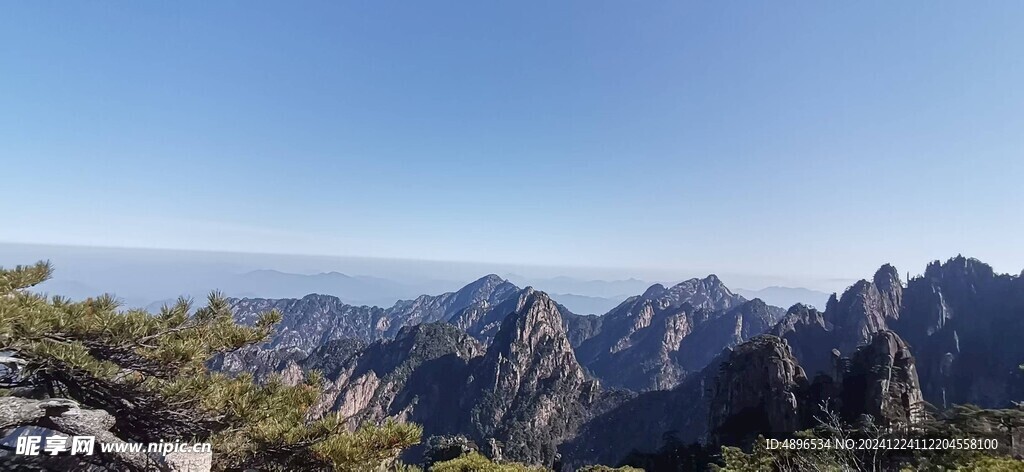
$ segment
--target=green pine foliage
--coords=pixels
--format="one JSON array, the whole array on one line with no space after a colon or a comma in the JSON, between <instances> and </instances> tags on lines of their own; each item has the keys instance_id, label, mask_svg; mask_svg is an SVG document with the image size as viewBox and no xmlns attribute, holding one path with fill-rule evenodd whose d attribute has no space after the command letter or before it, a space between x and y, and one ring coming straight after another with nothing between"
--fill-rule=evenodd
<instances>
[{"instance_id":1,"label":"green pine foliage","mask_svg":"<svg viewBox=\"0 0 1024 472\"><path fill-rule=\"evenodd\" d=\"M1002 457L982 456L962 466L959 470L966 472L1024 472L1024 462L1008 457Z\"/></svg>"},{"instance_id":2,"label":"green pine foliage","mask_svg":"<svg viewBox=\"0 0 1024 472\"><path fill-rule=\"evenodd\" d=\"M629 467L634 467L638 470L677 472L702 470L708 470L711 465L716 464L720 459L719 450L699 443L686 444L679 440L674 432L663 433L663 445L656 451L652 452L632 451L623 459L620 465L624 466L623 470L630 470Z\"/></svg>"},{"instance_id":3,"label":"green pine foliage","mask_svg":"<svg viewBox=\"0 0 1024 472\"><path fill-rule=\"evenodd\" d=\"M455 459L436 463L428 470L431 472L545 472L546 469L539 467L531 467L516 463L494 463L486 457L477 452L471 452Z\"/></svg>"},{"instance_id":4,"label":"green pine foliage","mask_svg":"<svg viewBox=\"0 0 1024 472\"><path fill-rule=\"evenodd\" d=\"M249 376L230 377L207 370L207 363L216 355L264 341L280 318L277 312L264 313L252 327L237 324L224 296L212 293L203 307L194 308L189 300L181 299L154 315L140 310L121 310L113 296L105 295L79 302L31 293L27 289L48 279L53 270L49 262L0 270L0 351L8 368L0 376L1 394L32 398L65 398L75 400L84 408L104 410L116 419L111 431L123 440L141 442L180 441L212 442L215 470L257 469L264 470L324 470L369 471L399 468L396 459L401 450L419 442L421 430L418 426L392 422L366 426L352 433L333 415L312 421L307 414L320 393L322 378L312 374L300 385L285 385L279 378L260 385Z\"/></svg>"},{"instance_id":5,"label":"green pine foliage","mask_svg":"<svg viewBox=\"0 0 1024 472\"><path fill-rule=\"evenodd\" d=\"M580 468L575 472L644 472L644 469L634 468L636 467L626 466L614 468L602 465L593 465L591 466L585 466Z\"/></svg>"}]
</instances>

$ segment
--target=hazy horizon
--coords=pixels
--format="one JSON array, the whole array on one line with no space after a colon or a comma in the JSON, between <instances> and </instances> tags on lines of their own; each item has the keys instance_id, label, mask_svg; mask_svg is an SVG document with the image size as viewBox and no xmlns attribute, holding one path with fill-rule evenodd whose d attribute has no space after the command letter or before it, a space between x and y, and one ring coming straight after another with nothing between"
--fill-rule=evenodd
<instances>
[{"instance_id":1,"label":"hazy horizon","mask_svg":"<svg viewBox=\"0 0 1024 472\"><path fill-rule=\"evenodd\" d=\"M78 258L87 254L102 260L101 254L141 254L158 257L139 261L140 263L161 260L181 262L179 255L191 255L195 260L210 263L229 261L247 261L253 267L240 272L266 269L308 275L340 272L350 275L395 275L414 278L421 273L436 277L466 280L478 278L488 274L521 276L535 278L549 278L566 277L582 280L596 280L609 281L634 279L652 283L672 283L696 277L701 278L713 274L722 277L738 277L744 280L741 288L756 289L776 286L813 287L845 287L861 277L817 277L795 278L782 275L698 270L681 268L675 270L647 268L522 264L500 262L371 257L346 255L271 253L164 248L72 245L42 244L0 241L0 265L7 265L31 263L38 259L47 259L59 265L60 254ZM19 256L30 260L18 262L12 259Z\"/></svg>"},{"instance_id":2,"label":"hazy horizon","mask_svg":"<svg viewBox=\"0 0 1024 472\"><path fill-rule=\"evenodd\" d=\"M582 314L604 314L631 296L642 294L653 284L672 285L685 280L716 275L735 293L750 299L759 298L771 305L787 308L799 302L823 309L830 293L841 294L859 279L871 279L873 271L848 278L803 278L715 271L667 271L656 272L624 268L597 268L541 266L314 255L291 255L134 248L90 247L0 243L0 268L49 259L55 268L54 278L35 288L37 292L82 299L104 293L114 294L125 306L155 310L181 296L202 299L213 290L238 298L299 298L312 294L332 295L351 305L391 306L397 301L455 291L488 274L495 274L521 287L532 286L547 293L574 312ZM925 268L923 264L917 267L896 267L901 278L919 276ZM996 272L1017 274L1016 269L1008 270L995 266ZM944 262L948 257L933 259Z\"/></svg>"},{"instance_id":3,"label":"hazy horizon","mask_svg":"<svg viewBox=\"0 0 1024 472\"><path fill-rule=\"evenodd\" d=\"M366 275L373 272L387 272L386 263L408 264L450 268L459 267L449 272L474 277L501 272L519 275L517 271L536 277L568 277L597 280L621 280L636 279L657 283L669 283L686 279L711 275L738 276L752 280L743 287L753 289L786 286L812 287L831 286L835 284L849 284L864 276L815 276L811 275L793 276L765 273L717 271L713 269L629 267L539 264L520 264L496 261L451 260L422 258L381 257L339 254L289 253L214 250L208 249L62 244L52 244L15 241L0 241L0 248L16 249L0 253L10 258L12 254L18 253L17 248L28 249L27 254L38 254L37 258L50 259L45 256L48 247L54 250L127 252L138 251L158 254L185 253L199 255L238 257L256 256L296 261L303 260L319 261L306 265L285 262L284 267L292 267L291 272L310 275L338 271L334 269L312 269L308 267L335 267L334 263L324 261L367 261L370 265L358 267L352 275ZM259 267L263 269L278 270L271 267ZM929 262L946 258L932 258ZM876 267L886 262L880 262Z\"/></svg>"}]
</instances>

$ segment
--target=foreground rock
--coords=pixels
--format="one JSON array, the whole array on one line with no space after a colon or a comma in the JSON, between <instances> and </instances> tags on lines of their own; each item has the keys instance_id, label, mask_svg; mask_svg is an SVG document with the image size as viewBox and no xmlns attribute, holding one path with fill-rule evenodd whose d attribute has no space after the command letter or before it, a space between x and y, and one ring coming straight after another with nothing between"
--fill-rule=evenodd
<instances>
[{"instance_id":1,"label":"foreground rock","mask_svg":"<svg viewBox=\"0 0 1024 472\"><path fill-rule=\"evenodd\" d=\"M806 405L803 398L809 385L806 376L784 340L775 336L761 335L738 347L720 367L719 373L713 384L708 419L712 442L718 444L749 444L758 434L767 433L775 435L800 430L805 425Z\"/></svg>"},{"instance_id":2,"label":"foreground rock","mask_svg":"<svg viewBox=\"0 0 1024 472\"><path fill-rule=\"evenodd\" d=\"M892 331L881 331L874 334L869 343L858 350L842 370L838 370L836 382L842 386L838 405L848 421L852 421L862 414L869 414L884 425L897 423L908 424L922 420L923 399L914 359L907 344Z\"/></svg>"},{"instance_id":3,"label":"foreground rock","mask_svg":"<svg viewBox=\"0 0 1024 472\"><path fill-rule=\"evenodd\" d=\"M835 357L835 369L832 376L820 374L810 383L785 340L771 335L759 336L736 349L722 365L713 386L709 416L710 443L747 446L758 436L782 437L794 432L815 427L831 412L839 415L848 423L856 422L864 415L871 416L876 425L912 424L922 419L923 400L914 360L906 343L894 332L886 330L872 334L867 344L856 350L850 358Z\"/></svg>"}]
</instances>

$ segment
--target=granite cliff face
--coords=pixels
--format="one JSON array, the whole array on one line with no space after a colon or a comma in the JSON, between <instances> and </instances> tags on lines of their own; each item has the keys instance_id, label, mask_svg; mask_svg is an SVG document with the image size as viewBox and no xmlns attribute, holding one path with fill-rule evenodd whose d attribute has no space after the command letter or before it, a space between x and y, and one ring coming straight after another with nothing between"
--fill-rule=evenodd
<instances>
[{"instance_id":1,"label":"granite cliff face","mask_svg":"<svg viewBox=\"0 0 1024 472\"><path fill-rule=\"evenodd\" d=\"M901 316L894 328L912 346L917 357L925 399L938 406L967 403L988 407L1004 407L1024 395L1024 380L1018 367L1024 360L1024 301L1024 281L1021 277L994 273L991 267L977 260L959 256L944 263L934 262L927 267L923 276L912 279L905 289Z\"/></svg>"},{"instance_id":2,"label":"granite cliff face","mask_svg":"<svg viewBox=\"0 0 1024 472\"><path fill-rule=\"evenodd\" d=\"M923 418L923 399L914 359L907 344L893 331L880 331L873 334L869 343L858 349L842 369L838 369L834 381L841 386L839 405L843 416L852 421L859 415L868 414L883 424L900 423L907 424L917 422Z\"/></svg>"},{"instance_id":3,"label":"granite cliff face","mask_svg":"<svg viewBox=\"0 0 1024 472\"><path fill-rule=\"evenodd\" d=\"M421 424L432 434L448 434L459 429L453 414L457 411L457 400L451 392L457 392L464 381L469 361L483 354L483 347L467 334L448 324L439 322L421 324L401 329L395 339L378 341L358 351L350 349L355 345L336 342L316 351L301 364L306 368L322 370L329 382L314 409L316 417L332 412L340 414L353 428L364 423L375 423L389 417Z\"/></svg>"},{"instance_id":4,"label":"granite cliff face","mask_svg":"<svg viewBox=\"0 0 1024 472\"><path fill-rule=\"evenodd\" d=\"M832 365L829 355L837 344L834 338L831 323L826 321L825 314L812 307L800 304L791 307L783 318L768 332L785 340L791 347L791 351L804 367L805 371L813 375L822 372L831 372Z\"/></svg>"},{"instance_id":5,"label":"granite cliff face","mask_svg":"<svg viewBox=\"0 0 1024 472\"><path fill-rule=\"evenodd\" d=\"M872 333L888 328L891 322L898 319L902 296L902 286L897 272L891 265L885 264L875 274L872 281L861 280L846 290L837 301L833 294L826 306L826 319L832 325L837 337L838 349L844 354L848 354L867 341Z\"/></svg>"},{"instance_id":6,"label":"granite cliff face","mask_svg":"<svg viewBox=\"0 0 1024 472\"><path fill-rule=\"evenodd\" d=\"M895 268L887 264L877 271L871 281L860 280L844 291L841 297L831 295L824 312L819 312L813 308L798 304L790 308L786 315L770 332L787 340L810 375L820 372L828 372L830 368L829 352L835 348L843 355L849 355L870 339L873 333L891 328L899 320L903 303L903 287Z\"/></svg>"},{"instance_id":7,"label":"granite cliff face","mask_svg":"<svg viewBox=\"0 0 1024 472\"><path fill-rule=\"evenodd\" d=\"M870 340L873 333L883 330L892 330L913 347L919 365L921 386L926 400L939 407L970 402L985 407L1004 407L1024 393L1024 380L1018 367L1024 360L1024 343L1018 342L1024 335L1024 284L1021 277L994 273L991 267L974 259L959 256L942 263L936 261L929 265L922 276L911 278L904 287L894 267L885 264L870 281L863 280L848 288L838 300L833 294L824 314L800 305L792 307L788 313L770 332L786 339L793 348L794 353L810 374L829 371L828 351L834 348L846 356Z\"/></svg>"},{"instance_id":8,"label":"granite cliff face","mask_svg":"<svg viewBox=\"0 0 1024 472\"><path fill-rule=\"evenodd\" d=\"M775 336L761 335L737 347L722 364L713 384L708 419L712 442L719 444L750 444L760 433L777 434L802 430L805 405L801 402L809 384L805 374L785 341Z\"/></svg>"},{"instance_id":9,"label":"granite cliff face","mask_svg":"<svg viewBox=\"0 0 1024 472\"><path fill-rule=\"evenodd\" d=\"M588 379L576 358L564 328L558 305L542 292L526 289L518 297L515 311L506 316L485 355L475 363L464 390L461 408L469 412L468 429L472 436L483 443L492 445L492 454L533 464L553 465L556 457L556 446L573 434L586 415L587 408L599 396L599 385Z\"/></svg>"},{"instance_id":10,"label":"granite cliff face","mask_svg":"<svg viewBox=\"0 0 1024 472\"><path fill-rule=\"evenodd\" d=\"M781 310L758 302L741 308L747 301L729 290L715 275L702 279L692 279L668 288L658 285L651 286L644 294L628 299L603 317L598 332L578 346L577 352L582 363L606 385L640 391L673 388L689 373L699 371L723 348L732 346L766 330L781 316ZM699 331L701 336L690 336Z\"/></svg>"},{"instance_id":11,"label":"granite cliff face","mask_svg":"<svg viewBox=\"0 0 1024 472\"><path fill-rule=\"evenodd\" d=\"M769 330L782 317L782 309L768 305L758 298L741 304L722 313L705 313L697 318L707 320L697 325L690 335L683 338L674 356L676 363L688 372L696 372L706 367L719 354L725 349L737 346Z\"/></svg>"},{"instance_id":12,"label":"granite cliff face","mask_svg":"<svg viewBox=\"0 0 1024 472\"><path fill-rule=\"evenodd\" d=\"M487 348L454 324L443 322L425 323L400 329L394 340L383 339L368 345L355 340L334 340L316 349L299 364L306 370L321 370L329 381L312 415L341 414L350 427L391 418L422 424L425 436L464 434L485 447L489 454L527 463L552 466L556 459L556 446L573 435L601 394L600 385L588 378L576 359L566 332L560 306L543 293L527 287L490 309L482 320L492 319L500 321Z\"/></svg>"},{"instance_id":13,"label":"granite cliff face","mask_svg":"<svg viewBox=\"0 0 1024 472\"><path fill-rule=\"evenodd\" d=\"M272 375L282 373L288 370L293 371L292 365L303 360L306 356L304 352L296 348L266 349L254 346L250 346L245 348L215 357L209 364L210 369L234 375L250 374L258 381L267 381Z\"/></svg>"}]
</instances>

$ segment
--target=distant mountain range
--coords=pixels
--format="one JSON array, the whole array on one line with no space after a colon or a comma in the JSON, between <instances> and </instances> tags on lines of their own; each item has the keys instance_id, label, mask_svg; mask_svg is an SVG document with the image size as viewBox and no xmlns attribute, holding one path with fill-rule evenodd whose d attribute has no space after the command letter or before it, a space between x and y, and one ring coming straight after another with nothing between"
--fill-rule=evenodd
<instances>
[{"instance_id":1,"label":"distant mountain range","mask_svg":"<svg viewBox=\"0 0 1024 472\"><path fill-rule=\"evenodd\" d=\"M819 308L823 307L831 294L823 292L797 287L785 287L773 286L758 290L736 289L735 292L749 299L760 299L771 305L787 307L800 303Z\"/></svg>"},{"instance_id":2,"label":"distant mountain range","mask_svg":"<svg viewBox=\"0 0 1024 472\"><path fill-rule=\"evenodd\" d=\"M298 274L266 269L262 269L234 275L225 275L205 286L185 291L182 295L201 298L215 289L233 297L259 297L272 299L299 298L309 294L332 295L347 305L390 306L398 300L412 299L433 288L451 286L452 282L435 281L415 284L403 283L380 277L352 276L338 272L330 272L315 274ZM736 289L736 293L749 299L760 298L769 304L785 307L797 303L804 303L818 307L823 306L829 294L801 288L769 287L761 290ZM574 312L585 314L604 314L620 304L628 295L606 297L571 293L551 292L550 296ZM634 279L618 281L580 280L567 277L540 280L540 282L565 289L577 289L590 293L605 293L645 283L636 293L644 291L650 284ZM99 294L100 290L88 284L66 279L56 278L37 287L37 291L67 296L73 299L82 299ZM140 306L155 313L164 304L175 302L177 296L151 300L141 296L125 295L120 296L130 306Z\"/></svg>"},{"instance_id":3,"label":"distant mountain range","mask_svg":"<svg viewBox=\"0 0 1024 472\"><path fill-rule=\"evenodd\" d=\"M511 282L521 286L531 285L550 293L553 298L578 313L591 314L605 314L632 294L641 293L653 283L633 278L620 280L585 280L568 277L558 277L546 279L531 279L514 274L509 274L504 277ZM830 294L823 292L800 287L792 287L771 286L758 290L735 288L734 292L750 300L759 299L770 305L787 307L800 303L823 308Z\"/></svg>"},{"instance_id":4,"label":"distant mountain range","mask_svg":"<svg viewBox=\"0 0 1024 472\"><path fill-rule=\"evenodd\" d=\"M634 278L615 280L602 280L582 279L564 276L548 278L531 278L511 273L504 276L510 282L523 286L534 286L551 293L564 293L587 297L622 300L630 295L643 292L652 283Z\"/></svg>"},{"instance_id":5,"label":"distant mountain range","mask_svg":"<svg viewBox=\"0 0 1024 472\"><path fill-rule=\"evenodd\" d=\"M250 372L262 377L278 371L297 381L303 371L315 368L324 372L331 383L319 407L322 413L339 412L353 424L394 416L422 424L427 435L465 434L486 447L489 454L532 463L552 465L558 456L557 445L570 440L590 415L616 405L633 394L601 385L639 391L673 387L691 373L700 371L717 354L769 328L785 310L734 294L715 276L689 280L668 288L657 284L628 299L604 316L576 315L544 293L529 287L523 289L495 275L486 276L454 292L399 302L389 308L346 305L333 296L311 295L297 299L236 299L231 302L240 322L251 323L260 312L276 308L284 318L266 346L232 353L217 360L214 367L229 372Z\"/></svg>"},{"instance_id":6,"label":"distant mountain range","mask_svg":"<svg viewBox=\"0 0 1024 472\"><path fill-rule=\"evenodd\" d=\"M617 278L605 272L601 277L580 275L580 270L572 268L516 268L532 275L526 276L503 265L312 256L290 256L145 249L106 248L11 244L0 243L0 265L9 266L42 259L50 259L57 269L53 278L35 288L37 292L61 295L78 301L105 292L113 294L127 307L141 307L153 311L183 295L202 300L213 289L234 297L299 298L309 294L333 295L346 304L389 307L399 300L413 299L422 294L433 294L457 290L487 270L501 270L505 279L520 287L532 286L547 293L555 300L578 314L604 314L630 296L644 292L653 283L633 277ZM768 304L785 307L797 302L818 306L825 295L799 289L781 289L791 293L778 297L774 288L757 291L733 290L749 299L760 298ZM771 279L740 276L745 284L769 283ZM545 275L562 269L567 272L558 276Z\"/></svg>"},{"instance_id":7,"label":"distant mountain range","mask_svg":"<svg viewBox=\"0 0 1024 472\"><path fill-rule=\"evenodd\" d=\"M262 378L276 371L294 383L312 369L321 370L330 383L318 405L318 414L336 412L353 424L393 417L423 424L425 436L465 435L490 456L549 466L618 465L632 451L655 451L667 433L684 442L744 445L760 434L775 435L806 429L822 404L838 404L838 413L851 421L869 414L879 423L919 421L923 401L940 406L969 403L998 408L1024 396L1024 379L1018 367L1024 358L1024 277L997 274L978 260L959 257L929 265L922 276L903 284L894 268L884 265L874 276L828 298L822 310L798 303L785 310L734 292L714 275L669 286L652 285L600 316L578 316L540 290L520 287L495 275L486 276L457 291L400 302L388 308L348 306L335 297L315 295L292 299L237 299L232 301L241 322L251 322L260 311L277 308L285 318L267 345L233 353L218 359L214 366L228 372L251 372Z\"/></svg>"},{"instance_id":8,"label":"distant mountain range","mask_svg":"<svg viewBox=\"0 0 1024 472\"><path fill-rule=\"evenodd\" d=\"M642 295L630 297L602 316L578 315L556 301L563 328L581 363L589 372L609 385L637 390L671 388L688 373L703 368L707 361L724 348L734 346L766 330L786 312L783 308L769 306L760 300L749 301L732 292L715 275L702 279L692 279L667 288L658 284L648 287ZM402 328L424 323L447 322L466 332L485 345L490 343L504 318L521 307L523 293L534 293L532 288L522 289L492 273L456 291L435 296L423 295L413 300L401 301L388 308L348 305L335 296L311 295L295 299L240 298L232 302L240 322L251 323L262 311L277 310L283 314L283 320L267 347L277 349L298 349L308 353L316 347L337 339L354 338L369 342L391 338Z\"/></svg>"}]
</instances>

